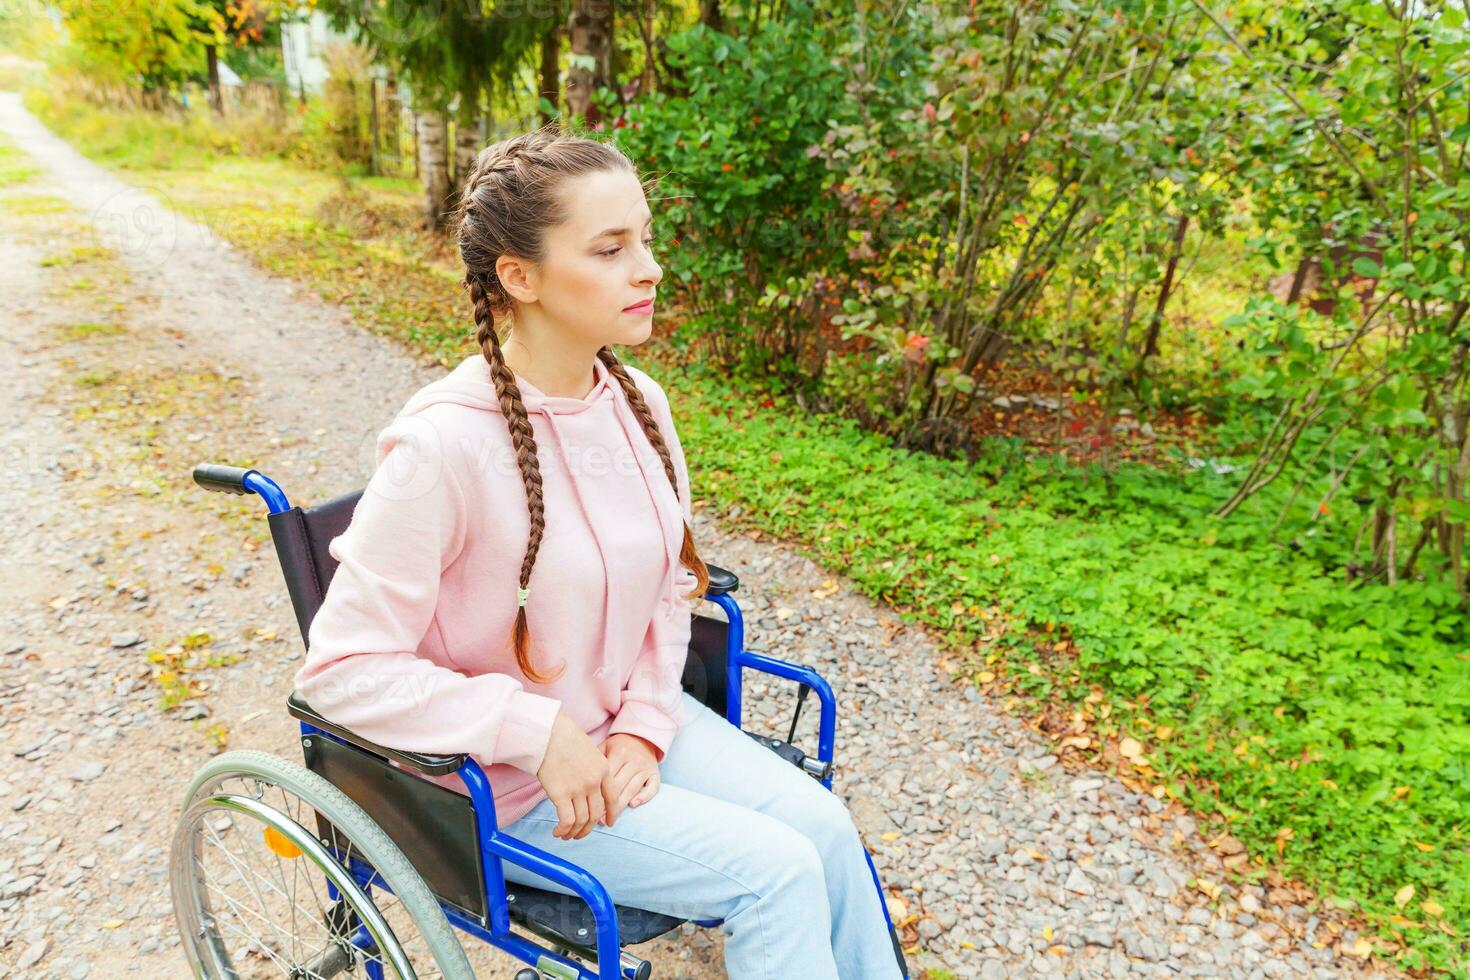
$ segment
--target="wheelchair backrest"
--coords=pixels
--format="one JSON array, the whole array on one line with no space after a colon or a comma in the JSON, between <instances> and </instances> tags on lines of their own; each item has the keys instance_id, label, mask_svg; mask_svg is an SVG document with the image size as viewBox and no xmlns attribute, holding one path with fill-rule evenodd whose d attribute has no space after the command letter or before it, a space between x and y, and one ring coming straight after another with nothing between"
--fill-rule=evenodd
<instances>
[{"instance_id":1,"label":"wheelchair backrest","mask_svg":"<svg viewBox=\"0 0 1470 980\"><path fill-rule=\"evenodd\" d=\"M295 507L269 515L270 529L304 642L308 642L309 627L321 605L338 563L328 552L330 541L347 529L363 491L359 489L311 508Z\"/></svg>"},{"instance_id":2,"label":"wheelchair backrest","mask_svg":"<svg viewBox=\"0 0 1470 980\"><path fill-rule=\"evenodd\" d=\"M328 551L331 541L348 527L363 490L359 489L332 499L318 506L303 508L299 506L268 515L270 530L304 643L309 644L309 628L324 599L338 563ZM726 649L729 625L725 620L696 613L692 616L690 649L682 680L682 688L718 713L724 714L726 704Z\"/></svg>"}]
</instances>

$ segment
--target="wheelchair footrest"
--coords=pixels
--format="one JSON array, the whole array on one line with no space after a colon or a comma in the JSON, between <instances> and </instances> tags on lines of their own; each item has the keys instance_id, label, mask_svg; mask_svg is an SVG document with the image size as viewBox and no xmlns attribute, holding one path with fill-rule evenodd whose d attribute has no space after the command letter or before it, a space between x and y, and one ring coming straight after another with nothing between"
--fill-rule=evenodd
<instances>
[{"instance_id":1,"label":"wheelchair footrest","mask_svg":"<svg viewBox=\"0 0 1470 980\"><path fill-rule=\"evenodd\" d=\"M765 746L798 768L819 780L825 779L831 772L833 767L832 763L809 757L804 751L788 742L772 737L765 736L741 729L758 743Z\"/></svg>"},{"instance_id":2,"label":"wheelchair footrest","mask_svg":"<svg viewBox=\"0 0 1470 980\"><path fill-rule=\"evenodd\" d=\"M581 898L507 881L506 894L509 914L513 921L532 927L543 935L547 933L571 947L596 947L596 920L590 908ZM620 944L626 946L648 941L680 927L687 920L650 911L623 906L616 906Z\"/></svg>"}]
</instances>

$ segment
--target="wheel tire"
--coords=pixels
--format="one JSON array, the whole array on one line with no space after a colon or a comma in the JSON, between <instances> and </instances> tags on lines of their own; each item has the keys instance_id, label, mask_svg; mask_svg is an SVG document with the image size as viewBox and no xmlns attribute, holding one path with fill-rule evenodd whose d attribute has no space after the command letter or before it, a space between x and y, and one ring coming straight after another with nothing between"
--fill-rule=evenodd
<instances>
[{"instance_id":1,"label":"wheel tire","mask_svg":"<svg viewBox=\"0 0 1470 980\"><path fill-rule=\"evenodd\" d=\"M437 969L447 978L473 980L474 974L455 933L430 890L393 841L352 799L325 779L303 766L264 752L241 750L222 754L205 764L196 774L187 791L170 859L173 903L185 950L197 975L209 977L224 938L204 928L205 913L212 921L213 913L203 904L199 877L197 831L210 800L229 778L259 779L299 798L328 820L378 874L411 919ZM307 834L315 841L316 828L305 827Z\"/></svg>"}]
</instances>

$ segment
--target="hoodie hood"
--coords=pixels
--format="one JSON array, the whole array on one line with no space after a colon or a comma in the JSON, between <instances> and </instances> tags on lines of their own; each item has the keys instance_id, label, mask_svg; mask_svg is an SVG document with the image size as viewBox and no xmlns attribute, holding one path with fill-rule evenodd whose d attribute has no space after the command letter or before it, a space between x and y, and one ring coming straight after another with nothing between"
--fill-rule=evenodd
<instances>
[{"instance_id":1,"label":"hoodie hood","mask_svg":"<svg viewBox=\"0 0 1470 980\"><path fill-rule=\"evenodd\" d=\"M599 415L610 415L620 427L637 463L659 519L668 566L661 614L670 618L680 602L676 575L683 538L683 511L656 450L648 439L621 386L599 357L594 359L595 384L584 398L547 395L517 374L521 400L537 436L539 455L545 466L547 447L553 452L568 479L600 552L607 574L607 548L586 502L589 497L602 491L596 479L570 464L564 418L592 413L591 422ZM453 371L417 391L398 413L397 419L415 415L432 405L448 403L504 414L484 355L478 353L464 359ZM620 606L613 600L614 582L607 575L605 622L611 626ZM391 427L378 438L378 462L387 456L396 440Z\"/></svg>"},{"instance_id":2,"label":"hoodie hood","mask_svg":"<svg viewBox=\"0 0 1470 980\"><path fill-rule=\"evenodd\" d=\"M466 358L444 377L423 387L410 398L399 413L399 417L416 414L432 404L451 403L500 413L502 409L490 373L489 364L481 353ZM583 398L547 395L518 375L516 379L528 415L567 415L580 413L608 400L616 401L621 394L620 387L600 358L594 358L595 381L592 390Z\"/></svg>"}]
</instances>

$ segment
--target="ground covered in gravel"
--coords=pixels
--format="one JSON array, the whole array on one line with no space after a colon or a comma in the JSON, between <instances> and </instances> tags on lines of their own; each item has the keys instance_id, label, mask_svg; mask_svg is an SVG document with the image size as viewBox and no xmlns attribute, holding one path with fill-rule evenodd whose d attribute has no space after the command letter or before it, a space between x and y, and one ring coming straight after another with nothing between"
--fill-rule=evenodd
<instances>
[{"instance_id":1,"label":"ground covered in gravel","mask_svg":"<svg viewBox=\"0 0 1470 980\"><path fill-rule=\"evenodd\" d=\"M205 494L188 479L192 465L207 460L257 466L305 503L361 487L371 470L374 438L410 393L440 373L286 281L265 276L209 232L80 158L0 92L0 134L30 157L30 170L0 189L0 328L7 368L0 377L12 424L3 435L4 636L0 646L0 977L186 976L167 895L167 847L183 790L200 762L226 747L264 748L294 759L299 751L283 703L302 648L257 499ZM700 501L695 532L708 559L739 573L751 648L816 666L840 697L837 790L850 804L885 881L917 975L1305 977L1363 974L1353 929L1293 887L1231 886L1188 815L1099 772L1065 771L1041 737L950 676L928 638L788 547L722 532L715 503ZM721 977L719 931L691 929L635 950L655 961L655 977ZM792 702L787 691L747 679L753 728L784 735ZM516 965L479 954L477 976L511 976ZM816 711L806 710L799 735L815 733Z\"/></svg>"}]
</instances>

